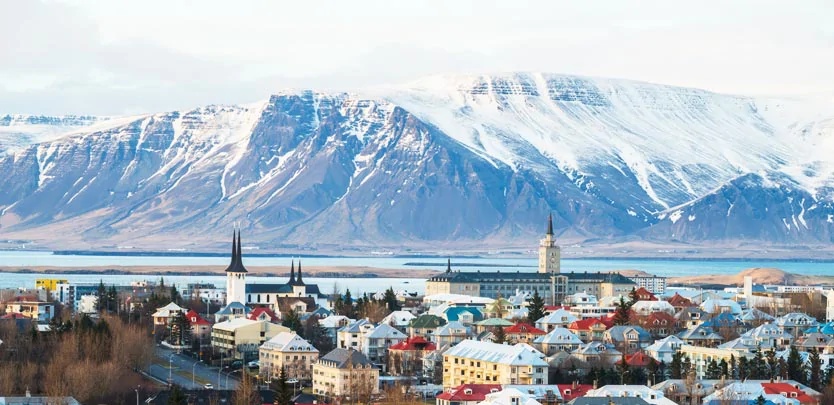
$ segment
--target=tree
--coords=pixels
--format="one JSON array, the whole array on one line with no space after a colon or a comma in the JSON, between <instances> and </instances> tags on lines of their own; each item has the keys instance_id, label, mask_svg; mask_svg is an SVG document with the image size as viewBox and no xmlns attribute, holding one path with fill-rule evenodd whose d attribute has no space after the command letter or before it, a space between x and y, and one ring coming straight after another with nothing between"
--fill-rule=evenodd
<instances>
[{"instance_id":1,"label":"tree","mask_svg":"<svg viewBox=\"0 0 834 405\"><path fill-rule=\"evenodd\" d=\"M761 395L759 395L756 400L755 399L754 405L766 405L767 402L766 402L765 398Z\"/></svg>"},{"instance_id":2,"label":"tree","mask_svg":"<svg viewBox=\"0 0 834 405\"><path fill-rule=\"evenodd\" d=\"M709 379L716 379L720 378L720 372L721 372L719 364L716 362L714 358L713 357L708 364L706 372L706 378Z\"/></svg>"},{"instance_id":3,"label":"tree","mask_svg":"<svg viewBox=\"0 0 834 405\"><path fill-rule=\"evenodd\" d=\"M332 339L328 334L326 330L321 326L316 318L311 316L304 321L304 326L302 336L320 352L318 353L328 353L335 348Z\"/></svg>"},{"instance_id":4,"label":"tree","mask_svg":"<svg viewBox=\"0 0 834 405\"><path fill-rule=\"evenodd\" d=\"M355 318L354 306L354 302L349 289L347 289L344 296L340 315L346 316L349 318Z\"/></svg>"},{"instance_id":5,"label":"tree","mask_svg":"<svg viewBox=\"0 0 834 405\"><path fill-rule=\"evenodd\" d=\"M628 325L630 322L630 306L621 295L619 303L617 303L614 318L614 325Z\"/></svg>"},{"instance_id":6,"label":"tree","mask_svg":"<svg viewBox=\"0 0 834 405\"><path fill-rule=\"evenodd\" d=\"M302 335L303 333L303 326L301 322L300 318L296 312L291 308L285 313L282 321L282 325L296 332L297 334Z\"/></svg>"},{"instance_id":7,"label":"tree","mask_svg":"<svg viewBox=\"0 0 834 405\"><path fill-rule=\"evenodd\" d=\"M740 357L738 363L738 379L743 382L749 378L749 368L750 370L748 359L745 357Z\"/></svg>"},{"instance_id":8,"label":"tree","mask_svg":"<svg viewBox=\"0 0 834 405\"><path fill-rule=\"evenodd\" d=\"M735 354L731 354L729 365L729 373L728 378L731 379L738 379L738 363L734 355Z\"/></svg>"},{"instance_id":9,"label":"tree","mask_svg":"<svg viewBox=\"0 0 834 405\"><path fill-rule=\"evenodd\" d=\"M795 346L791 346L787 362L788 372L788 378L804 384L807 378L802 360L798 350Z\"/></svg>"},{"instance_id":10,"label":"tree","mask_svg":"<svg viewBox=\"0 0 834 405\"><path fill-rule=\"evenodd\" d=\"M670 364L670 375L671 379L682 379L683 355L680 351L676 351L673 355Z\"/></svg>"},{"instance_id":11,"label":"tree","mask_svg":"<svg viewBox=\"0 0 834 405\"><path fill-rule=\"evenodd\" d=\"M492 342L502 344L506 342L506 335L503 326L498 326L494 328Z\"/></svg>"},{"instance_id":12,"label":"tree","mask_svg":"<svg viewBox=\"0 0 834 405\"><path fill-rule=\"evenodd\" d=\"M253 381L254 379L248 372L244 371L242 373L241 380L233 395L233 405L262 405L263 401L261 397L256 383Z\"/></svg>"},{"instance_id":13,"label":"tree","mask_svg":"<svg viewBox=\"0 0 834 405\"><path fill-rule=\"evenodd\" d=\"M529 304L528 309L528 320L531 325L536 325L534 323L545 316L545 303L543 298L539 295L538 290L536 290Z\"/></svg>"},{"instance_id":14,"label":"tree","mask_svg":"<svg viewBox=\"0 0 834 405\"><path fill-rule=\"evenodd\" d=\"M809 352L810 376L809 384L814 390L821 391L823 382L822 380L823 376L822 367L822 362L819 353L816 349L811 349Z\"/></svg>"},{"instance_id":15,"label":"tree","mask_svg":"<svg viewBox=\"0 0 834 405\"><path fill-rule=\"evenodd\" d=\"M291 405L292 398L293 394L292 390L287 382L286 372L284 367L282 367L279 374L278 381L273 384L274 385L275 403L281 405Z\"/></svg>"},{"instance_id":16,"label":"tree","mask_svg":"<svg viewBox=\"0 0 834 405\"><path fill-rule=\"evenodd\" d=\"M766 353L766 360L768 371L767 378L771 379L775 379L780 374L778 369L779 363L776 357L775 351L774 347Z\"/></svg>"},{"instance_id":17,"label":"tree","mask_svg":"<svg viewBox=\"0 0 834 405\"><path fill-rule=\"evenodd\" d=\"M397 297L392 287L389 287L384 294L383 300L387 307L390 312L397 311L401 309L401 305L400 305Z\"/></svg>"},{"instance_id":18,"label":"tree","mask_svg":"<svg viewBox=\"0 0 834 405\"><path fill-rule=\"evenodd\" d=\"M182 299L176 287L177 286L172 285L170 288L170 298L171 302L178 304L182 303Z\"/></svg>"},{"instance_id":19,"label":"tree","mask_svg":"<svg viewBox=\"0 0 834 405\"><path fill-rule=\"evenodd\" d=\"M619 375L619 384L624 384L629 385L633 383L630 368L626 360L625 354L623 354L622 357L617 366L617 370Z\"/></svg>"},{"instance_id":20,"label":"tree","mask_svg":"<svg viewBox=\"0 0 834 405\"><path fill-rule=\"evenodd\" d=\"M732 378L729 374L729 366L728 362L724 359L722 358L720 362L719 361L720 376L726 379L732 379Z\"/></svg>"},{"instance_id":21,"label":"tree","mask_svg":"<svg viewBox=\"0 0 834 405\"><path fill-rule=\"evenodd\" d=\"M187 405L187 398L178 385L173 385L170 390L167 402L167 405Z\"/></svg>"},{"instance_id":22,"label":"tree","mask_svg":"<svg viewBox=\"0 0 834 405\"><path fill-rule=\"evenodd\" d=\"M96 311L101 312L107 309L107 291L102 279L100 282L97 288L96 297L97 297L96 304Z\"/></svg>"},{"instance_id":23,"label":"tree","mask_svg":"<svg viewBox=\"0 0 834 405\"><path fill-rule=\"evenodd\" d=\"M638 300L639 302L639 297L637 296L636 289L637 288L633 287L632 288L628 295L629 297L629 306L633 306Z\"/></svg>"},{"instance_id":24,"label":"tree","mask_svg":"<svg viewBox=\"0 0 834 405\"><path fill-rule=\"evenodd\" d=\"M186 316L182 311L176 312L171 320L171 326L170 324L171 332L168 341L170 344L178 346L187 346L192 340L190 323Z\"/></svg>"}]
</instances>

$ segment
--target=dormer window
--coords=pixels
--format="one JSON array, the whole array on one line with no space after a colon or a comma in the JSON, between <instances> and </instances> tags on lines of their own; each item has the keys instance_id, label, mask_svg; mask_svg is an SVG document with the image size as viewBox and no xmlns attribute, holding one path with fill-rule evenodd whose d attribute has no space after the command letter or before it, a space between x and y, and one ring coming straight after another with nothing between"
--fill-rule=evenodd
<instances>
[{"instance_id":1,"label":"dormer window","mask_svg":"<svg viewBox=\"0 0 834 405\"><path fill-rule=\"evenodd\" d=\"M465 395L470 395L472 394L472 390L468 388L463 390Z\"/></svg>"}]
</instances>

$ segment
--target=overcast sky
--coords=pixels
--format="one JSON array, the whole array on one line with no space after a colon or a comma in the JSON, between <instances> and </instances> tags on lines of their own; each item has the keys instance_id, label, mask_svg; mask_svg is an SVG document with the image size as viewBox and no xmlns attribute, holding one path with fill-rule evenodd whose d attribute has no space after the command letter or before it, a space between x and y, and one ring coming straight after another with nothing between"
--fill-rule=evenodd
<instances>
[{"instance_id":1,"label":"overcast sky","mask_svg":"<svg viewBox=\"0 0 834 405\"><path fill-rule=\"evenodd\" d=\"M522 70L624 78L703 88L721 92L748 94L781 94L834 93L834 1L806 1L576 1L320 1L145 1L137 2L0 0L0 113L79 114L123 114L187 108L210 103L238 103L262 100L274 91L290 87L348 90L367 86L405 82L426 75L444 73L485 73Z\"/></svg>"}]
</instances>

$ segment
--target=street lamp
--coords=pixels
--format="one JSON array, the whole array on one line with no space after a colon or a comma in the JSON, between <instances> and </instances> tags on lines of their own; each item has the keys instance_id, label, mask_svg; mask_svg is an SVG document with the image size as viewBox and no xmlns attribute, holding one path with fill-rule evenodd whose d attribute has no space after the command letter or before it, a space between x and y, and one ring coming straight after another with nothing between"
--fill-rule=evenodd
<instances>
[{"instance_id":1,"label":"street lamp","mask_svg":"<svg viewBox=\"0 0 834 405\"><path fill-rule=\"evenodd\" d=\"M141 386L137 386L137 387L138 388L134 389L136 394L136 404L139 405L139 388L141 388Z\"/></svg>"},{"instance_id":2,"label":"street lamp","mask_svg":"<svg viewBox=\"0 0 834 405\"><path fill-rule=\"evenodd\" d=\"M242 370L243 369L238 369L240 370L234 370L226 374L225 385L224 385L226 390L227 389L228 391L228 381L229 377L231 374Z\"/></svg>"},{"instance_id":3,"label":"street lamp","mask_svg":"<svg viewBox=\"0 0 834 405\"><path fill-rule=\"evenodd\" d=\"M192 367L192 389L195 389L196 386L195 381L195 370L196 366L201 360L197 359L199 360L195 361Z\"/></svg>"},{"instance_id":4,"label":"street lamp","mask_svg":"<svg viewBox=\"0 0 834 405\"><path fill-rule=\"evenodd\" d=\"M173 355L174 357L175 353L171 353L169 356L169 376L168 383L169 381L169 386L172 386L173 384L172 373L173 364L172 366L173 359Z\"/></svg>"}]
</instances>

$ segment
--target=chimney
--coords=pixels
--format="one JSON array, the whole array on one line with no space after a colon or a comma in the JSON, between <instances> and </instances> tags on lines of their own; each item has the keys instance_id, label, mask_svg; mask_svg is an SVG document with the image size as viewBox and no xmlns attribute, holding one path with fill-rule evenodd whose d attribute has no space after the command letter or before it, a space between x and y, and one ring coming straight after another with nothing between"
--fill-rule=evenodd
<instances>
[{"instance_id":1,"label":"chimney","mask_svg":"<svg viewBox=\"0 0 834 405\"><path fill-rule=\"evenodd\" d=\"M572 384L572 389L575 391L576 390L578 385L578 381L576 380L574 380Z\"/></svg>"},{"instance_id":2,"label":"chimney","mask_svg":"<svg viewBox=\"0 0 834 405\"><path fill-rule=\"evenodd\" d=\"M593 380L593 389L597 389L598 387L598 380Z\"/></svg>"}]
</instances>

